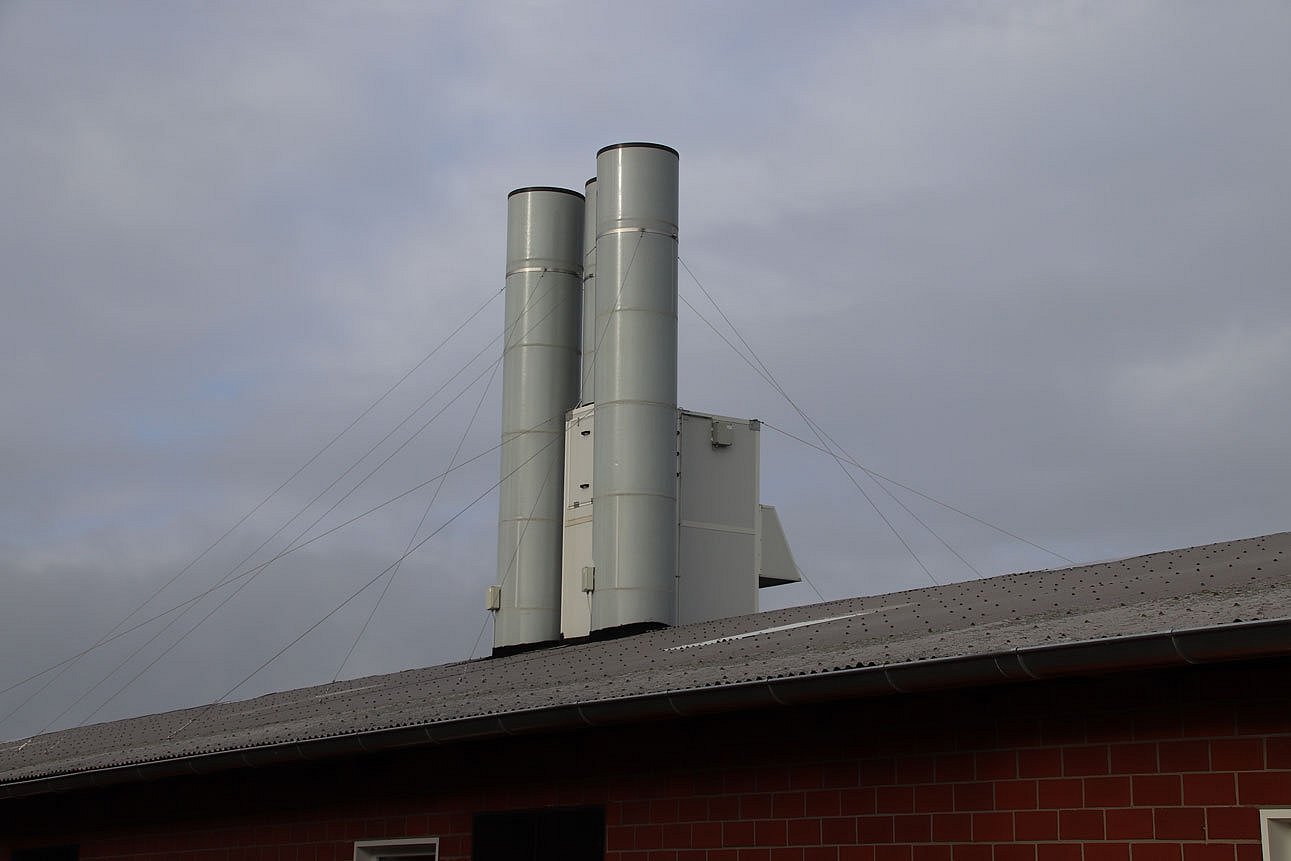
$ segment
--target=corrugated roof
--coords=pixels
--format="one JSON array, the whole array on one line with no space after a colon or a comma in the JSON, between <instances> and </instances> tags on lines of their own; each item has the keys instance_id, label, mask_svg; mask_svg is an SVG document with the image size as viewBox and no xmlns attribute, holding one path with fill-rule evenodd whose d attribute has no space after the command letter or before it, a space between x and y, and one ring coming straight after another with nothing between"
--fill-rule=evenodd
<instances>
[{"instance_id":1,"label":"corrugated roof","mask_svg":"<svg viewBox=\"0 0 1291 861\"><path fill-rule=\"evenodd\" d=\"M99 782L214 767L384 746L451 741L460 738L698 710L770 704L788 697L819 698L832 686L856 695L1036 676L1074 667L1108 645L1135 643L1116 666L1142 666L1254 654L1291 654L1291 532L1065 569L1008 575L892 594L843 600L653 631L615 640L572 644L503 657L418 669L56 732L0 745L0 796L72 786L74 776ZM1196 642L1210 657L1185 654ZM1193 632L1186 644L1176 634Z\"/></svg>"}]
</instances>

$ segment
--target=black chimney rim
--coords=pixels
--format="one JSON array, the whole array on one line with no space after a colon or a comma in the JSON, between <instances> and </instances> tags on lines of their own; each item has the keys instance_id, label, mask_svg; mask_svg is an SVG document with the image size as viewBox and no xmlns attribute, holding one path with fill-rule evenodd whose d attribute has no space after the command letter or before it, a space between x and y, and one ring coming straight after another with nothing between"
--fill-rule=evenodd
<instances>
[{"instance_id":1,"label":"black chimney rim","mask_svg":"<svg viewBox=\"0 0 1291 861\"><path fill-rule=\"evenodd\" d=\"M529 186L515 189L509 192L507 196L509 198L518 194L529 192L551 192L568 194L585 200L584 194L567 188L544 186Z\"/></svg>"},{"instance_id":2,"label":"black chimney rim","mask_svg":"<svg viewBox=\"0 0 1291 861\"><path fill-rule=\"evenodd\" d=\"M614 149L635 147L659 149L671 153L675 156L679 157L678 151L668 146L662 144L650 142L626 142L609 145L604 147L597 151L597 156Z\"/></svg>"}]
</instances>

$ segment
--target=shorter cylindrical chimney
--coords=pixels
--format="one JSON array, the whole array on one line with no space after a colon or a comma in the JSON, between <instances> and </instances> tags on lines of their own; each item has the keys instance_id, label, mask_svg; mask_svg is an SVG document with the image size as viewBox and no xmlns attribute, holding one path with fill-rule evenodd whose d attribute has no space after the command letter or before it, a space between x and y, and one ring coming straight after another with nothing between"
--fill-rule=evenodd
<instances>
[{"instance_id":1,"label":"shorter cylindrical chimney","mask_svg":"<svg viewBox=\"0 0 1291 861\"><path fill-rule=\"evenodd\" d=\"M558 640L560 636L561 543L563 526L564 430L566 412L577 405L579 394L584 196L568 189L536 187L519 189L508 195L501 466L497 571L499 591L490 598L497 606L494 633L494 650Z\"/></svg>"}]
</instances>

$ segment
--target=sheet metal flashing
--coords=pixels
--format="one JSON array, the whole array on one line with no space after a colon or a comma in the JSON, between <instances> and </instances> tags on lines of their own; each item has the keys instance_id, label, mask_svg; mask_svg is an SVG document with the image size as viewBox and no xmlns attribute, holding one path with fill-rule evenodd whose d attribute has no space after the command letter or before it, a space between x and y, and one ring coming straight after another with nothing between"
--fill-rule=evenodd
<instances>
[{"instance_id":1,"label":"sheet metal flashing","mask_svg":"<svg viewBox=\"0 0 1291 861\"><path fill-rule=\"evenodd\" d=\"M502 658L431 667L52 733L0 745L0 798L378 750L699 714L1219 661L1291 655L1291 532L1073 568L1009 575L901 593L832 602L648 632L617 640L564 646Z\"/></svg>"}]
</instances>

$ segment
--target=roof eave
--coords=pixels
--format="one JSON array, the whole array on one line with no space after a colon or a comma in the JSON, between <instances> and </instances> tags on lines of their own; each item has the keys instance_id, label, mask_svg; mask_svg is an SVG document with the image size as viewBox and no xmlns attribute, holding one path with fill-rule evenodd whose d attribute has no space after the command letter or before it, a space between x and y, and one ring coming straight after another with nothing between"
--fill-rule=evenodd
<instances>
[{"instance_id":1,"label":"roof eave","mask_svg":"<svg viewBox=\"0 0 1291 861\"><path fill-rule=\"evenodd\" d=\"M688 689L351 734L45 776L0 784L1 799L236 769L419 746L449 744L505 736L764 708L1077 676L1265 658L1291 656L1291 616L1276 619L1017 648L1012 651L849 668L813 674Z\"/></svg>"}]
</instances>

